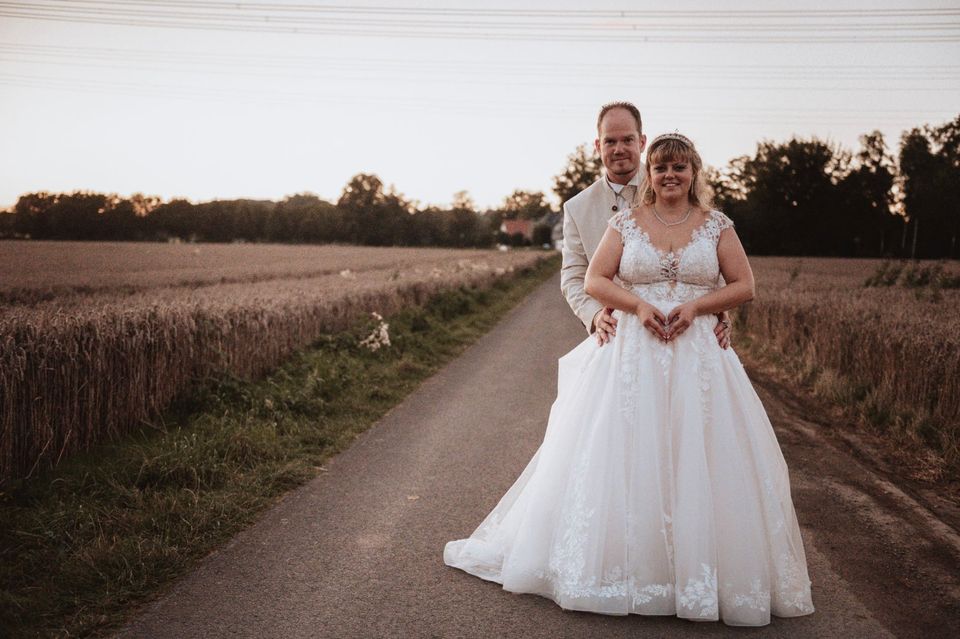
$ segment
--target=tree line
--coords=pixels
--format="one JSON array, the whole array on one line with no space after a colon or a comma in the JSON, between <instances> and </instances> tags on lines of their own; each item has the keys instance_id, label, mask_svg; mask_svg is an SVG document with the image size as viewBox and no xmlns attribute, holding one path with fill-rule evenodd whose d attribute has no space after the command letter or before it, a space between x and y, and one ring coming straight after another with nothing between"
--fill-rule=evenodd
<instances>
[{"instance_id":1,"label":"tree line","mask_svg":"<svg viewBox=\"0 0 960 639\"><path fill-rule=\"evenodd\" d=\"M878 130L862 136L856 153L817 138L759 142L755 154L734 159L726 168L706 171L720 208L734 220L745 247L750 254L960 258L960 117L940 126L925 125L902 133L899 152L895 158ZM130 197L86 192L65 194L31 193L21 196L11 211L0 213L0 237L25 237L34 239L253 242L349 243L382 246L486 247L495 243L530 244L531 237L501 233L501 222L506 219L533 220L535 245L549 241L551 228L559 219L543 191L513 191L498 208L480 211L466 192L455 193L451 207L420 207L372 174L357 174L347 184L337 202L328 202L308 193L289 196L278 202L240 199L193 203L180 198L163 203L159 198L137 194ZM553 178L553 194L563 203L596 180L603 170L598 157L584 144L567 157L565 168Z\"/></svg>"},{"instance_id":2,"label":"tree line","mask_svg":"<svg viewBox=\"0 0 960 639\"><path fill-rule=\"evenodd\" d=\"M855 153L820 139L794 139L781 143L761 141L754 155L736 158L723 170L708 172L719 206L734 220L745 247L750 254L940 258L960 258L960 116L944 125L916 127L902 134L897 158L890 153L879 130L860 137L860 149Z\"/></svg>"},{"instance_id":3,"label":"tree line","mask_svg":"<svg viewBox=\"0 0 960 639\"><path fill-rule=\"evenodd\" d=\"M516 245L531 244L531 237L509 236L500 232L501 221L516 218L539 220L553 212L542 193L515 191L497 209L480 211L466 192L455 193L451 208L420 207L386 185L376 175L358 174L350 180L335 204L308 193L289 196L280 201L240 199L192 203L182 198L163 203L160 198L136 194L126 199L114 194L79 192L60 194L41 192L22 195L11 211L0 213L0 237L95 241L157 241L323 243L342 243L381 246L419 246L486 247L498 242Z\"/></svg>"}]
</instances>

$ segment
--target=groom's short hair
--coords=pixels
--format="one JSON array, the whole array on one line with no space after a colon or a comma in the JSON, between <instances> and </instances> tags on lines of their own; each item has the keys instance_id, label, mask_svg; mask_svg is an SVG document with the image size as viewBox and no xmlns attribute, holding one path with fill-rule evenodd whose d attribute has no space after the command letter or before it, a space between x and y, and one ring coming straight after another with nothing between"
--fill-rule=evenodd
<instances>
[{"instance_id":1,"label":"groom's short hair","mask_svg":"<svg viewBox=\"0 0 960 639\"><path fill-rule=\"evenodd\" d=\"M597 130L599 135L603 118L608 112L614 109L621 108L627 110L635 119L637 126L638 133L642 134L642 124L640 110L633 104L626 101L616 101L602 105L597 120Z\"/></svg>"}]
</instances>

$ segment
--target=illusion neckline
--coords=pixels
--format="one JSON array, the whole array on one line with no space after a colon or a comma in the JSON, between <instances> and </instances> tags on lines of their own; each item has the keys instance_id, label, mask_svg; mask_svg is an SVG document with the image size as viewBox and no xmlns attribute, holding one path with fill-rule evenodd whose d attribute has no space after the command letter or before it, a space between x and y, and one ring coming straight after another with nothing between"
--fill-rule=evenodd
<instances>
[{"instance_id":1,"label":"illusion neckline","mask_svg":"<svg viewBox=\"0 0 960 639\"><path fill-rule=\"evenodd\" d=\"M641 235L652 249L661 256L672 256L677 257L683 253L689 246L696 242L699 236L708 224L714 219L715 210L711 209L707 215L707 219L695 228L691 233L690 239L682 246L676 249L666 251L656 246L652 241L648 233L636 220L634 216L634 209L627 209L624 216Z\"/></svg>"}]
</instances>

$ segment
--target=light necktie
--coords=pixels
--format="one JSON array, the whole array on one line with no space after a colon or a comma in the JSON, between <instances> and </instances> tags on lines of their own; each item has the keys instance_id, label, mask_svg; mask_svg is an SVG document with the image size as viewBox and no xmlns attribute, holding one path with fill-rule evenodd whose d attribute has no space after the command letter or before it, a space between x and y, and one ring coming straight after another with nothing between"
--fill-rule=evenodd
<instances>
[{"instance_id":1,"label":"light necktie","mask_svg":"<svg viewBox=\"0 0 960 639\"><path fill-rule=\"evenodd\" d=\"M616 194L615 211L625 210L630 208L636 192L636 187L633 185L625 185L620 191L620 192Z\"/></svg>"}]
</instances>

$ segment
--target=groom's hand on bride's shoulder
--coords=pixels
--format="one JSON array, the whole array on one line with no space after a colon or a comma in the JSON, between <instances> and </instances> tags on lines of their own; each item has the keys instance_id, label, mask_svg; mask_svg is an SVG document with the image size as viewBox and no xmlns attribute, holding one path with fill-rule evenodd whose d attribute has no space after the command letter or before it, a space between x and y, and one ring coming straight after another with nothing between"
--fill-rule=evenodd
<instances>
[{"instance_id":1,"label":"groom's hand on bride's shoulder","mask_svg":"<svg viewBox=\"0 0 960 639\"><path fill-rule=\"evenodd\" d=\"M725 311L716 315L718 321L714 329L715 334L717 337L719 345L725 350L729 347L731 342L732 326L729 313Z\"/></svg>"},{"instance_id":2,"label":"groom's hand on bride's shoulder","mask_svg":"<svg viewBox=\"0 0 960 639\"><path fill-rule=\"evenodd\" d=\"M610 308L602 308L594 317L594 333L600 346L602 346L615 336L617 321L612 315L614 309Z\"/></svg>"}]
</instances>

